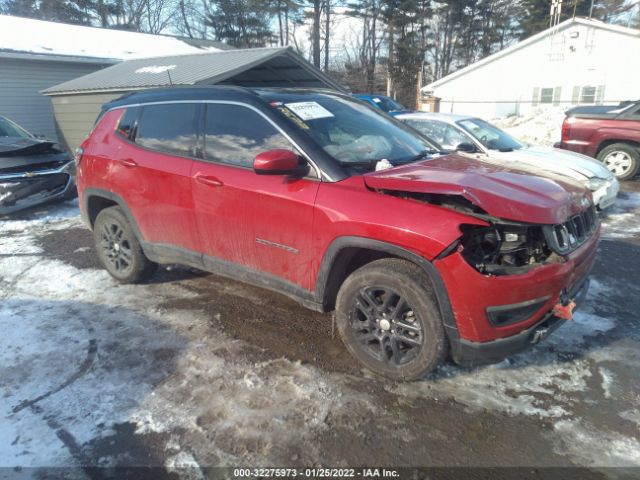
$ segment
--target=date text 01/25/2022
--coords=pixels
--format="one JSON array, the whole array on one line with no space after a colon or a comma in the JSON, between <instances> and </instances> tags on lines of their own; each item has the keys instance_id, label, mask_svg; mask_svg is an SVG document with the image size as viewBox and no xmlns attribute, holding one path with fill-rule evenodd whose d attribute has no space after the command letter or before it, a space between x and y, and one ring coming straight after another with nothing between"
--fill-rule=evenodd
<instances>
[{"instance_id":1,"label":"date text 01/25/2022","mask_svg":"<svg viewBox=\"0 0 640 480\"><path fill-rule=\"evenodd\" d=\"M237 468L233 470L233 478L263 478L267 477L282 478L293 478L297 477L308 478L377 478L394 478L399 476L398 471L393 469L379 468L362 468L358 469L350 468L306 468L302 469L290 468Z\"/></svg>"}]
</instances>

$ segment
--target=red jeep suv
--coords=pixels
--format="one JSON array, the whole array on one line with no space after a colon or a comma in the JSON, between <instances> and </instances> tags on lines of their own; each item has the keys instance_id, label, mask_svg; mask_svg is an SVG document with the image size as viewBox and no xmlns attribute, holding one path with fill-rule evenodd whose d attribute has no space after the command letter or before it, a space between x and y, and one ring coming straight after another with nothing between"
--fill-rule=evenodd
<instances>
[{"instance_id":1,"label":"red jeep suv","mask_svg":"<svg viewBox=\"0 0 640 480\"><path fill-rule=\"evenodd\" d=\"M93 230L98 254L108 273L123 283L141 282L153 274L157 264L181 263L281 292L320 312L333 311L342 340L354 357L375 372L399 380L417 379L438 366L448 354L458 363L472 365L499 360L540 341L567 319L588 288L587 276L594 260L600 229L588 191L564 177L539 177L466 154L441 155L437 146L391 118L344 94L300 89L248 89L236 87L188 87L145 91L128 95L106 105L90 136L77 152L80 203L83 216Z\"/></svg>"}]
</instances>

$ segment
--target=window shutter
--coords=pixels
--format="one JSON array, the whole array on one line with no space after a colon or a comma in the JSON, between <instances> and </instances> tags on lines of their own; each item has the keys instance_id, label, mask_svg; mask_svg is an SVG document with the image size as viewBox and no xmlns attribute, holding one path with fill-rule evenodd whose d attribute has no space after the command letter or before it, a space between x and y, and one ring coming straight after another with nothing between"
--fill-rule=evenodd
<instances>
[{"instance_id":1,"label":"window shutter","mask_svg":"<svg viewBox=\"0 0 640 480\"><path fill-rule=\"evenodd\" d=\"M603 103L604 98L605 86L603 85L598 85L596 91L596 96L595 103L599 105Z\"/></svg>"},{"instance_id":2,"label":"window shutter","mask_svg":"<svg viewBox=\"0 0 640 480\"><path fill-rule=\"evenodd\" d=\"M572 96L572 104L575 105L579 104L580 100L580 95L581 87L579 86L575 86L573 87Z\"/></svg>"},{"instance_id":3,"label":"window shutter","mask_svg":"<svg viewBox=\"0 0 640 480\"><path fill-rule=\"evenodd\" d=\"M532 102L533 106L537 106L539 101L540 92L540 88L538 87L534 87L533 92Z\"/></svg>"},{"instance_id":4,"label":"window shutter","mask_svg":"<svg viewBox=\"0 0 640 480\"><path fill-rule=\"evenodd\" d=\"M561 92L562 90L560 86L554 87L553 104L554 106L558 106L560 105L561 97Z\"/></svg>"}]
</instances>

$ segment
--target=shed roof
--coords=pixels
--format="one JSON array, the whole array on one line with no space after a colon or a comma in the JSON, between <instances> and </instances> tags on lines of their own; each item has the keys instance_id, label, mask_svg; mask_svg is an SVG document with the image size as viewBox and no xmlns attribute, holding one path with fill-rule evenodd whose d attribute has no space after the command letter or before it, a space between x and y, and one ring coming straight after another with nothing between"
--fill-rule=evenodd
<instances>
[{"instance_id":1,"label":"shed roof","mask_svg":"<svg viewBox=\"0 0 640 480\"><path fill-rule=\"evenodd\" d=\"M582 25L599 29L605 30L629 37L640 38L640 30L606 23L598 20L577 17L566 20L554 27L542 31L522 41L508 47L437 80L421 88L422 91L429 91L459 77L471 72L487 64L499 59L539 41L548 38L550 35L566 29L574 25Z\"/></svg>"},{"instance_id":2,"label":"shed roof","mask_svg":"<svg viewBox=\"0 0 640 480\"><path fill-rule=\"evenodd\" d=\"M136 32L61 23L4 15L0 15L0 56L4 57L89 62L96 60L96 63L114 63L121 60L157 56L159 51L164 55L172 55L222 50L219 42L197 41L164 35L156 35Z\"/></svg>"},{"instance_id":3,"label":"shed roof","mask_svg":"<svg viewBox=\"0 0 640 480\"><path fill-rule=\"evenodd\" d=\"M44 90L44 95L52 95L99 92L120 92L175 85L194 85L229 84L250 87L280 86L321 87L344 91L343 87L308 62L288 47L242 49L214 52L129 60Z\"/></svg>"}]
</instances>

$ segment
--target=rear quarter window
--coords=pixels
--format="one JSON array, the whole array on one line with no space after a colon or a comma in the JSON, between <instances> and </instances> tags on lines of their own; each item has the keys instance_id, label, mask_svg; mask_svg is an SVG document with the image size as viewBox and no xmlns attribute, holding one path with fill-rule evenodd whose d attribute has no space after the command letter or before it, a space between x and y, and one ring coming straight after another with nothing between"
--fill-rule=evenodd
<instances>
[{"instance_id":1,"label":"rear quarter window","mask_svg":"<svg viewBox=\"0 0 640 480\"><path fill-rule=\"evenodd\" d=\"M135 142L141 146L150 149L166 153L182 156L196 157L198 153L198 135L200 120L200 105L196 104L179 104L150 105L143 106L136 130Z\"/></svg>"},{"instance_id":2,"label":"rear quarter window","mask_svg":"<svg viewBox=\"0 0 640 480\"><path fill-rule=\"evenodd\" d=\"M116 132L123 137L128 139L132 138L132 133L134 128L140 112L138 107L130 107L125 110L121 117L117 127Z\"/></svg>"}]
</instances>

